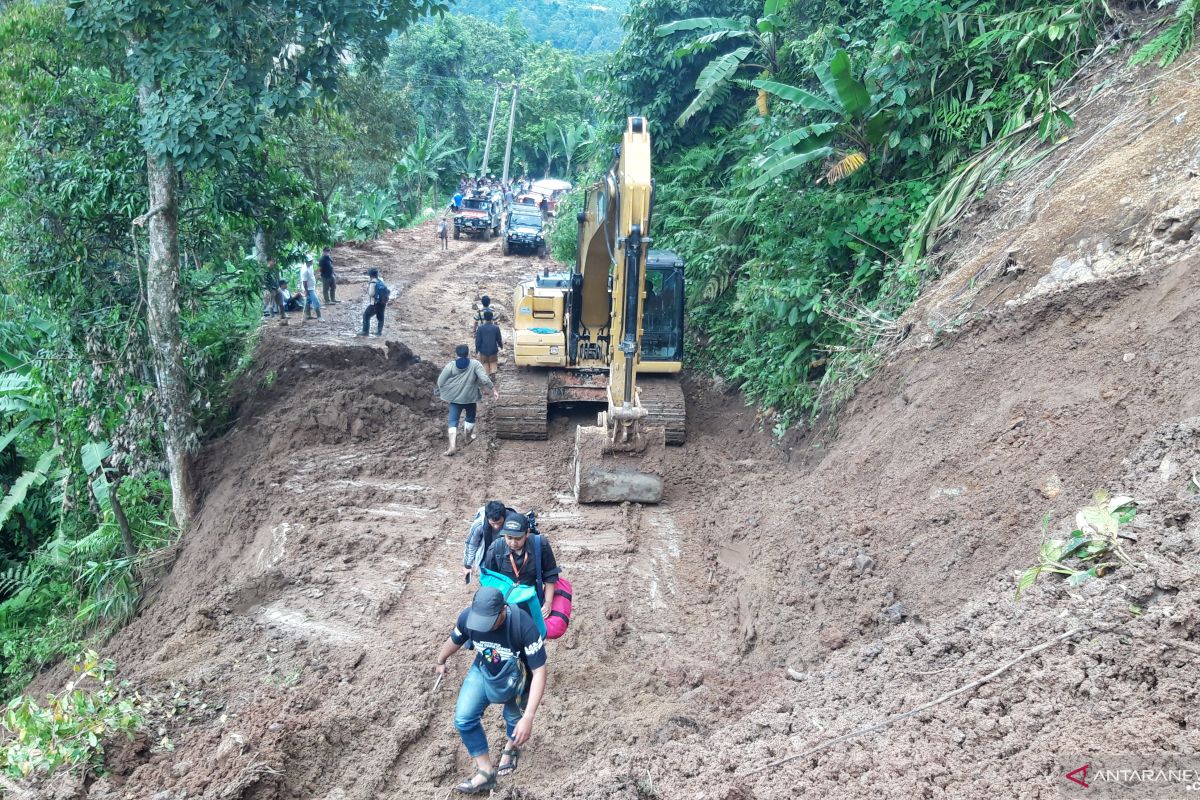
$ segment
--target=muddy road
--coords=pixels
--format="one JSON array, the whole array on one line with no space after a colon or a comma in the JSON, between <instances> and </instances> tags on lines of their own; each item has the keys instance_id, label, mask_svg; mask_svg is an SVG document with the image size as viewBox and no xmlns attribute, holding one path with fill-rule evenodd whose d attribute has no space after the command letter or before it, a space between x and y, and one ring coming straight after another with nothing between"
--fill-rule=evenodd
<instances>
[{"instance_id":1,"label":"muddy road","mask_svg":"<svg viewBox=\"0 0 1200 800\"><path fill-rule=\"evenodd\" d=\"M134 621L105 648L129 679L159 700L151 736L110 752L111 775L76 791L90 798L312 798L323 800L442 797L471 770L452 723L455 695L470 658L460 652L438 692L432 691L435 652L473 591L459 576L464 534L475 509L493 497L523 510L535 508L576 595L571 630L549 646L549 687L518 773L501 781L500 796L530 798L966 797L978 786L975 763L1020 763L1022 768L988 774L981 791L996 796L1042 796L1086 742L1117 738L1109 697L1129 697L1120 723L1154 738L1160 751L1197 752L1197 733L1154 708L1170 697L1195 697L1196 667L1139 639L1105 634L1032 660L1039 692L1027 691L1028 670L882 732L766 773L747 775L752 767L929 701L1083 621L1114 614L1137 599L1148 610L1166 595L1144 579L1129 580L1122 594L1076 597L1048 582L1025 607L1012 603L1013 572L1035 553L1046 506L1066 518L1099 486L1138 484L1155 473L1153 440L1178 450L1176 477L1199 462L1194 431L1161 426L1198 412L1193 388L1200 359L1167 327L1144 326L1141 347L1174 370L1155 369L1149 358L1130 364L1115 408L1081 395L1079 373L1095 363L1121 363L1129 323L1158 308L1196 324L1200 269L1166 271L1155 278L1087 288L1077 306L1109 308L1107 326L1079 352L1061 347L1062 299L1033 302L1006 324L979 326L941 348L907 352L862 389L832 434L776 444L739 397L688 377L688 442L666 454L666 501L660 506L579 507L572 500L569 477L574 425L593 422L590 412L552 417L549 442L498 441L484 403L478 440L445 459L445 407L432 397L433 382L457 343L469 341L475 299L486 292L507 312L514 283L550 262L501 255L498 242L457 240L442 254L429 224L334 253L343 303L326 308L323 322L266 323L254 365L234 386L231 428L207 445L198 463L203 502L196 527ZM366 269L378 267L393 290L383 339L357 337ZM1192 522L1166 528L1179 486L1154 486L1143 539L1151 549L1194 534ZM1172 591L1195 601L1195 564L1170 577ZM1168 633L1182 642L1200 627L1194 611ZM1037 497L1051 475L1064 487L1052 504ZM494 751L501 746L499 713L484 718ZM1037 363L1037 382L1006 380ZM1168 623L1147 612L1141 624L1150 632ZM1045 724L1057 714L1072 733Z\"/></svg>"}]
</instances>

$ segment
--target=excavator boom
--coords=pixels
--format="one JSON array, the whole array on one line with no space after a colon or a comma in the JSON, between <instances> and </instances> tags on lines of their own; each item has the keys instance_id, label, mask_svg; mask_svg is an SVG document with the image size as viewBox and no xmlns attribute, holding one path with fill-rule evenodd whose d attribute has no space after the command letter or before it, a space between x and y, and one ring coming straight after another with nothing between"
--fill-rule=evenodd
<instances>
[{"instance_id":1,"label":"excavator boom","mask_svg":"<svg viewBox=\"0 0 1200 800\"><path fill-rule=\"evenodd\" d=\"M608 409L599 414L597 427L577 427L575 455L575 493L579 502L660 502L663 490L662 477L646 462L647 447L657 452L665 443L665 432L648 424L648 411L639 398L638 373L642 333L645 268L649 248L653 191L650 138L646 120L633 116L628 122L617 161L608 174L589 194L588 208L580 220L581 227L577 271L582 277L582 306L599 323L599 302L591 303L599 293L588 295L588 287L598 285L597 275L603 275L608 297Z\"/></svg>"}]
</instances>

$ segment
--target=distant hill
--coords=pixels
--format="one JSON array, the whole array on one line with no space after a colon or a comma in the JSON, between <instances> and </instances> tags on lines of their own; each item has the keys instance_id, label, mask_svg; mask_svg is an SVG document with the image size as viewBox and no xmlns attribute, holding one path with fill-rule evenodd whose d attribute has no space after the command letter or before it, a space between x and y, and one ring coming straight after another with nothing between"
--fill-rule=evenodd
<instances>
[{"instance_id":1,"label":"distant hill","mask_svg":"<svg viewBox=\"0 0 1200 800\"><path fill-rule=\"evenodd\" d=\"M614 51L620 44L624 34L621 22L628 5L627 0L456 0L451 7L451 12L481 17L497 24L504 24L506 18L514 11L534 41L547 42L559 48L583 54Z\"/></svg>"}]
</instances>

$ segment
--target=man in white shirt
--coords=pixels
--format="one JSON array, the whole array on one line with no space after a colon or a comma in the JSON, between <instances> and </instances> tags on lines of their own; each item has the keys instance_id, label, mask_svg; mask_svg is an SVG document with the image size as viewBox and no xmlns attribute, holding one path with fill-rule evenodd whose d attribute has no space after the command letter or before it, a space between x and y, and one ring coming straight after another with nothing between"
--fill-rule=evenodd
<instances>
[{"instance_id":1,"label":"man in white shirt","mask_svg":"<svg viewBox=\"0 0 1200 800\"><path fill-rule=\"evenodd\" d=\"M301 283L305 296L305 319L312 319L312 313L315 309L317 321L322 321L321 312L321 305L316 290L316 279L313 267L313 260L311 255L306 255L304 265L301 270Z\"/></svg>"}]
</instances>

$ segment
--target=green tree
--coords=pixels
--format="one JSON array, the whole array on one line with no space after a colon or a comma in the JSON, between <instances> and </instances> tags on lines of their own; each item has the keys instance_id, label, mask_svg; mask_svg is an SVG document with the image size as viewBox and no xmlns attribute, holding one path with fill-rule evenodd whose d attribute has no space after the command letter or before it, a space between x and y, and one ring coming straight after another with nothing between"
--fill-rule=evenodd
<instances>
[{"instance_id":1,"label":"green tree","mask_svg":"<svg viewBox=\"0 0 1200 800\"><path fill-rule=\"evenodd\" d=\"M732 18L751 13L762 4L756 0L642 0L632 4L624 19L626 38L604 68L599 103L604 124L599 126L604 141L614 145L628 115L639 115L650 120L655 155L661 155L702 141L707 130L714 126L733 127L741 117L735 106L721 103L722 95L696 113L695 124L682 129L666 124L678 117L689 104L688 97L707 62L699 53L685 57L677 56L678 45L669 37L656 35L660 26L681 18L704 16Z\"/></svg>"},{"instance_id":2,"label":"green tree","mask_svg":"<svg viewBox=\"0 0 1200 800\"><path fill-rule=\"evenodd\" d=\"M447 131L433 137L427 133L425 124L423 120L418 123L417 133L404 149L393 173L392 182L401 202L407 202L409 213L419 210L427 188L435 184L445 168L462 149L450 147L451 134Z\"/></svg>"},{"instance_id":3,"label":"green tree","mask_svg":"<svg viewBox=\"0 0 1200 800\"><path fill-rule=\"evenodd\" d=\"M385 54L387 37L426 13L446 7L428 0L363 4L346 0L321 4L318 10L302 0L279 0L254 6L197 4L183 0L69 0L68 14L81 40L101 44L137 87L140 141L146 155L149 209L136 220L148 229L150 249L147 273L148 324L160 401L164 407L165 439L175 521L184 530L190 524L193 502L188 456L196 441L180 332L179 169L235 161L243 148L260 146L268 119L300 110L317 94L335 90L349 53L366 65L378 61Z\"/></svg>"}]
</instances>

